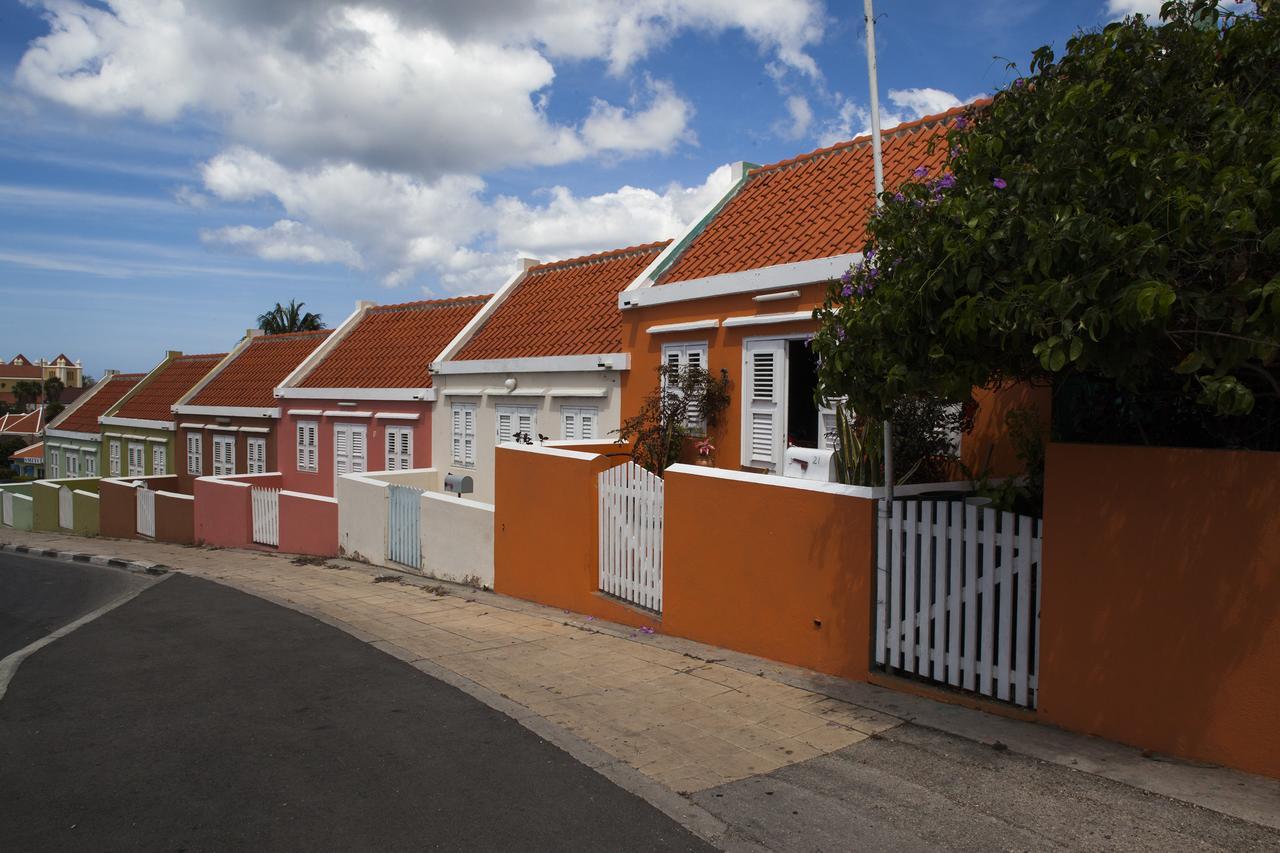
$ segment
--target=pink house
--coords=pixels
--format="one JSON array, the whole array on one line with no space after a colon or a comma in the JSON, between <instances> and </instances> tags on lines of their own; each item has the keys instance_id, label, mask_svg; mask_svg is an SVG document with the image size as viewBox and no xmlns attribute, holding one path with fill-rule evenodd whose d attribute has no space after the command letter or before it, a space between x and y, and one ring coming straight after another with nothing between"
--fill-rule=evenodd
<instances>
[{"instance_id":1,"label":"pink house","mask_svg":"<svg viewBox=\"0 0 1280 853\"><path fill-rule=\"evenodd\" d=\"M284 490L332 496L337 474L430 467L431 463L431 414L436 395L428 368L488 301L487 295L378 306L361 301L352 315L275 389L281 415L276 458Z\"/></svg>"}]
</instances>

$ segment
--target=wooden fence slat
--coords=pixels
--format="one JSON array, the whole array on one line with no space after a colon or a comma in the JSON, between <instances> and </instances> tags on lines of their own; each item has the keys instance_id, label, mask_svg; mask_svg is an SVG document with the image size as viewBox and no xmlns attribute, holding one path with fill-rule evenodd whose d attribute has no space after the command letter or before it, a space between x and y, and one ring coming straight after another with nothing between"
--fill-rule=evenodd
<instances>
[{"instance_id":1,"label":"wooden fence slat","mask_svg":"<svg viewBox=\"0 0 1280 853\"><path fill-rule=\"evenodd\" d=\"M597 476L599 535L599 587L602 591L643 607L660 612L662 606L663 480L632 462L601 471Z\"/></svg>"},{"instance_id":2,"label":"wooden fence slat","mask_svg":"<svg viewBox=\"0 0 1280 853\"><path fill-rule=\"evenodd\" d=\"M982 523L981 540L982 553L981 558L981 640L978 673L978 692L988 695L995 695L992 691L992 664L995 647L994 601L995 597L995 533L997 513L993 510L983 508L980 513Z\"/></svg>"},{"instance_id":3,"label":"wooden fence slat","mask_svg":"<svg viewBox=\"0 0 1280 853\"><path fill-rule=\"evenodd\" d=\"M919 564L918 541L918 523L919 501L908 501L903 503L906 511L906 542L904 570L904 609L903 632L904 656L903 669L910 673L916 673L916 617L917 603L916 580Z\"/></svg>"},{"instance_id":4,"label":"wooden fence slat","mask_svg":"<svg viewBox=\"0 0 1280 853\"><path fill-rule=\"evenodd\" d=\"M949 555L949 588L947 600L948 646L946 659L947 683L956 687L960 686L960 652L962 617L964 523L965 505L952 501L949 505L948 536Z\"/></svg>"},{"instance_id":5,"label":"wooden fence slat","mask_svg":"<svg viewBox=\"0 0 1280 853\"><path fill-rule=\"evenodd\" d=\"M1016 573L1017 581L1016 618L1016 647L1014 663L1016 695L1014 701L1020 705L1028 705L1029 677L1029 658L1031 647L1034 617L1031 611L1031 534L1032 518L1018 517Z\"/></svg>"},{"instance_id":6,"label":"wooden fence slat","mask_svg":"<svg viewBox=\"0 0 1280 853\"><path fill-rule=\"evenodd\" d=\"M1014 556L1013 550L1015 517L1013 513L1003 512L1001 518L999 557L997 580L1000 590L999 599L997 671L998 687L997 698L1006 700L1010 699L1010 684L1013 620L1013 583L1012 583Z\"/></svg>"}]
</instances>

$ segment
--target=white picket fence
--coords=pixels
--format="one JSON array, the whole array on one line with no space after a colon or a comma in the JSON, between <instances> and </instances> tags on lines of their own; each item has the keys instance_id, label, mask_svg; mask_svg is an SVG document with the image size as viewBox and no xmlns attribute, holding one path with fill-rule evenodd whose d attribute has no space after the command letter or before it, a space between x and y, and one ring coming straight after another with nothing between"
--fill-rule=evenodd
<instances>
[{"instance_id":1,"label":"white picket fence","mask_svg":"<svg viewBox=\"0 0 1280 853\"><path fill-rule=\"evenodd\" d=\"M1041 520L955 501L894 500L890 517L879 515L875 661L890 672L914 676L1030 708L1036 705L1038 667L1041 560Z\"/></svg>"},{"instance_id":2,"label":"white picket fence","mask_svg":"<svg viewBox=\"0 0 1280 853\"><path fill-rule=\"evenodd\" d=\"M155 510L155 491L140 486L135 489L136 495L136 527L139 535L154 538L156 517Z\"/></svg>"},{"instance_id":3,"label":"white picket fence","mask_svg":"<svg viewBox=\"0 0 1280 853\"><path fill-rule=\"evenodd\" d=\"M13 503L14 495L6 490L0 497L0 514L2 514L2 521L5 526L13 526L14 515L13 508Z\"/></svg>"},{"instance_id":4,"label":"white picket fence","mask_svg":"<svg viewBox=\"0 0 1280 853\"><path fill-rule=\"evenodd\" d=\"M64 486L59 488L59 524L62 529L72 529L74 525L73 492L71 488Z\"/></svg>"},{"instance_id":5,"label":"white picket fence","mask_svg":"<svg viewBox=\"0 0 1280 853\"><path fill-rule=\"evenodd\" d=\"M599 588L604 592L650 610L661 612L662 602L664 482L660 477L631 462L601 472L598 476L599 510Z\"/></svg>"},{"instance_id":6,"label":"white picket fence","mask_svg":"<svg viewBox=\"0 0 1280 853\"><path fill-rule=\"evenodd\" d=\"M251 487L252 539L254 543L272 546L279 546L279 497L280 489L259 487Z\"/></svg>"}]
</instances>

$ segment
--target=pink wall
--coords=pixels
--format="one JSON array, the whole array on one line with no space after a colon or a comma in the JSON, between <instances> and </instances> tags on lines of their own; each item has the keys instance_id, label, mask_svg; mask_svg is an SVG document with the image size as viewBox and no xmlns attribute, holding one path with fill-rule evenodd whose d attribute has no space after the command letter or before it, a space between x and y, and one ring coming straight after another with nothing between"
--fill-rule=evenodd
<instances>
[{"instance_id":1,"label":"pink wall","mask_svg":"<svg viewBox=\"0 0 1280 853\"><path fill-rule=\"evenodd\" d=\"M320 556L336 556L338 552L338 505L335 499L319 496L305 496L300 493L282 491L279 498L280 528L279 551Z\"/></svg>"},{"instance_id":2,"label":"pink wall","mask_svg":"<svg viewBox=\"0 0 1280 853\"><path fill-rule=\"evenodd\" d=\"M218 479L205 478L197 479L194 484L195 504L195 543L220 547L243 548L260 548L252 544L252 513L249 484L279 489L282 479L279 473Z\"/></svg>"},{"instance_id":3,"label":"pink wall","mask_svg":"<svg viewBox=\"0 0 1280 853\"><path fill-rule=\"evenodd\" d=\"M308 399L303 400L281 400L282 417L276 435L279 470L284 477L283 487L288 490L326 496L334 495L333 426L340 423L361 424L367 427L368 449L367 471L385 471L385 429L389 426L408 426L413 428L413 465L417 468L431 467L431 413L434 403L419 401ZM300 420L318 423L318 472L297 471L296 425ZM342 406L347 409L380 413L415 414L419 416L417 421L389 421L376 418L349 418L308 415L295 416L292 411L339 410L339 403L353 403L355 406Z\"/></svg>"}]
</instances>

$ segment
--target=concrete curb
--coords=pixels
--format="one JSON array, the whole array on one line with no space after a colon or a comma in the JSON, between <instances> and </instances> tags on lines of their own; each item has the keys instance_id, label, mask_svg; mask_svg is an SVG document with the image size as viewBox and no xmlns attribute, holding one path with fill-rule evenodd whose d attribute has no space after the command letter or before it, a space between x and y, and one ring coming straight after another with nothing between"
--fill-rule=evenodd
<instances>
[{"instance_id":1,"label":"concrete curb","mask_svg":"<svg viewBox=\"0 0 1280 853\"><path fill-rule=\"evenodd\" d=\"M164 575L170 571L170 567L145 561L132 561L108 556L48 549L41 549L7 543L0 543L0 551L69 562L85 563L98 566L121 569L135 573L153 576Z\"/></svg>"}]
</instances>

